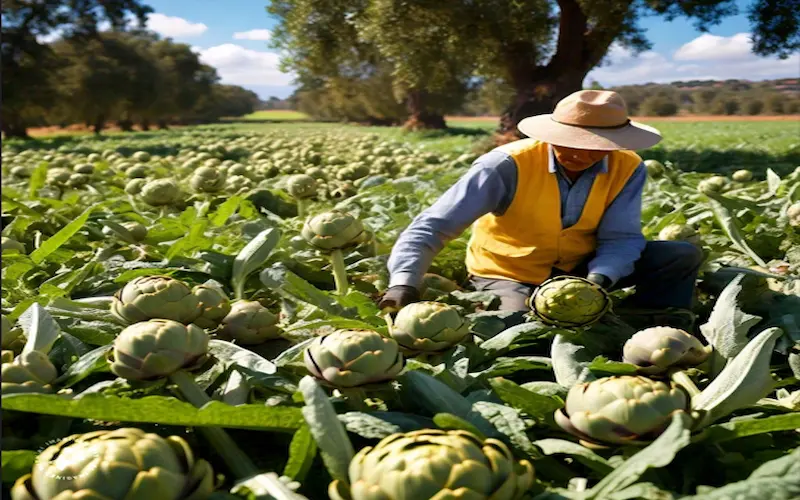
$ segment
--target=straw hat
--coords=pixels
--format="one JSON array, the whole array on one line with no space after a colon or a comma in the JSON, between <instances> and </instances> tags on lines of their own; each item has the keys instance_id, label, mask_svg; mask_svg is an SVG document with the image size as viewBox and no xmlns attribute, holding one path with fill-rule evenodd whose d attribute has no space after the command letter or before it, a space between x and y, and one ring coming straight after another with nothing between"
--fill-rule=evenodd
<instances>
[{"instance_id":1,"label":"straw hat","mask_svg":"<svg viewBox=\"0 0 800 500\"><path fill-rule=\"evenodd\" d=\"M554 145L577 149L596 150L601 151L646 149L658 143L661 139L660 133L654 128L629 120L626 103L619 94L613 91L591 90L582 90L569 95L557 104L553 113L534 116L523 119L518 125L519 130L528 137Z\"/></svg>"}]
</instances>

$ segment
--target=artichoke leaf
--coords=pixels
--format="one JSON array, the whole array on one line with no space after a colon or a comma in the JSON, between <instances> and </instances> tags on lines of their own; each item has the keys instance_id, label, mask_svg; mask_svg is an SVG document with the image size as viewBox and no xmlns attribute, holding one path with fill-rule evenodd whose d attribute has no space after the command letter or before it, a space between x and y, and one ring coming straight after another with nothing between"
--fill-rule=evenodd
<instances>
[{"instance_id":1,"label":"artichoke leaf","mask_svg":"<svg viewBox=\"0 0 800 500\"><path fill-rule=\"evenodd\" d=\"M737 355L748 343L747 333L751 327L758 323L763 318L743 312L737 305L737 298L742 289L741 282L745 275L740 274L727 285L718 298L707 323L700 326L701 332L714 350L726 359L730 359Z\"/></svg>"},{"instance_id":2,"label":"artichoke leaf","mask_svg":"<svg viewBox=\"0 0 800 500\"><path fill-rule=\"evenodd\" d=\"M730 361L718 376L699 394L692 398L691 407L704 413L697 427L703 427L738 409L754 404L769 393L773 385L769 364L775 342L782 333L781 328L769 328L760 333L742 349L740 353Z\"/></svg>"},{"instance_id":3,"label":"artichoke leaf","mask_svg":"<svg viewBox=\"0 0 800 500\"><path fill-rule=\"evenodd\" d=\"M43 306L37 303L34 303L21 314L18 321L28 339L22 353L27 353L33 351L39 351L47 355L62 332L58 324Z\"/></svg>"},{"instance_id":4,"label":"artichoke leaf","mask_svg":"<svg viewBox=\"0 0 800 500\"><path fill-rule=\"evenodd\" d=\"M248 277L265 263L272 251L279 242L281 233L278 229L270 228L261 232L246 245L239 253L234 260L233 265L231 282L235 291L236 298L242 298L244 290L244 285Z\"/></svg>"},{"instance_id":5,"label":"artichoke leaf","mask_svg":"<svg viewBox=\"0 0 800 500\"><path fill-rule=\"evenodd\" d=\"M557 383L564 387L569 388L579 383L589 382L596 379L596 377L589 368L594 358L588 351L586 347L568 340L564 335L559 334L554 337L551 347L551 358L554 372Z\"/></svg>"}]
</instances>

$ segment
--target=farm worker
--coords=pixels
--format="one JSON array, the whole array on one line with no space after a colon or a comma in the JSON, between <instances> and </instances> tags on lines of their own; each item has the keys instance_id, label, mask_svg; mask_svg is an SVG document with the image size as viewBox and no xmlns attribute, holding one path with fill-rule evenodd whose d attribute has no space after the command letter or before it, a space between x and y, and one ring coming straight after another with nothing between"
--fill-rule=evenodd
<instances>
[{"instance_id":1,"label":"farm worker","mask_svg":"<svg viewBox=\"0 0 800 500\"><path fill-rule=\"evenodd\" d=\"M503 145L479 157L468 171L430 207L417 216L398 238L389 257L390 284L380 303L381 308L399 308L420 298L419 288L431 262L447 241L456 237L473 225L465 260L472 289L492 292L500 297L500 310L528 311L526 301L537 285L554 276L566 274L585 277L607 289L636 285L636 292L623 304L635 321L690 329L695 318L691 312L696 277L703 260L702 251L691 243L676 241L646 241L641 230L642 193L648 173L640 157L634 152L657 144L662 138L656 129L630 120L623 97L612 91L583 90L571 94L557 104L553 113L524 118L517 126L526 138Z\"/></svg>"}]
</instances>

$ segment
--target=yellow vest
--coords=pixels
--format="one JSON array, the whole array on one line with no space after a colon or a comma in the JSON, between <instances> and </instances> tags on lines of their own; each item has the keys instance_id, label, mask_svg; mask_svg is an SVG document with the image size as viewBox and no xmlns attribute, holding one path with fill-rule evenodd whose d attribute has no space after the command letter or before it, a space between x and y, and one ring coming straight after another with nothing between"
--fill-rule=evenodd
<instances>
[{"instance_id":1,"label":"yellow vest","mask_svg":"<svg viewBox=\"0 0 800 500\"><path fill-rule=\"evenodd\" d=\"M549 278L553 267L569 272L596 249L596 232L605 211L625 185L642 160L634 151L614 151L607 156L608 172L596 176L579 220L567 229L562 228L560 194L556 173L548 172L550 149L548 144L531 139L522 139L497 148L513 157L518 171L516 192L510 205L503 215L486 214L474 222L467 252L466 264L470 274L480 277L511 280L525 283L538 284Z\"/></svg>"}]
</instances>

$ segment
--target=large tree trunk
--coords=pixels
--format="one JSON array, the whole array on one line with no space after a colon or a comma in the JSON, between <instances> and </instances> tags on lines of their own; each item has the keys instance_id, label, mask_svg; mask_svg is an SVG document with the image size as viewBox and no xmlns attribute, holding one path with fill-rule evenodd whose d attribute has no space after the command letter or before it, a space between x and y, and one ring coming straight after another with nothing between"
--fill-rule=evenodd
<instances>
[{"instance_id":1,"label":"large tree trunk","mask_svg":"<svg viewBox=\"0 0 800 500\"><path fill-rule=\"evenodd\" d=\"M27 127L18 120L17 120L12 116L2 116L2 131L6 138L17 138L28 139L29 137L27 133Z\"/></svg>"},{"instance_id":2,"label":"large tree trunk","mask_svg":"<svg viewBox=\"0 0 800 500\"><path fill-rule=\"evenodd\" d=\"M169 129L168 122L167 124L167 120L163 119L159 120L158 119L157 125L160 130L165 130Z\"/></svg>"},{"instance_id":3,"label":"large tree trunk","mask_svg":"<svg viewBox=\"0 0 800 500\"><path fill-rule=\"evenodd\" d=\"M119 128L124 132L129 132L133 131L133 121L128 119L124 119L126 120L120 120L118 123Z\"/></svg>"},{"instance_id":4,"label":"large tree trunk","mask_svg":"<svg viewBox=\"0 0 800 500\"><path fill-rule=\"evenodd\" d=\"M92 126L94 134L99 135L104 128L105 126L105 116L101 114L96 117Z\"/></svg>"},{"instance_id":5,"label":"large tree trunk","mask_svg":"<svg viewBox=\"0 0 800 500\"><path fill-rule=\"evenodd\" d=\"M141 130L144 131L148 131L150 128L150 121L147 119L143 119L140 123Z\"/></svg>"},{"instance_id":6,"label":"large tree trunk","mask_svg":"<svg viewBox=\"0 0 800 500\"><path fill-rule=\"evenodd\" d=\"M409 117L403 127L409 130L432 129L443 129L447 128L444 116L429 111L427 105L428 95L423 91L411 91L407 98L407 106L409 113Z\"/></svg>"},{"instance_id":7,"label":"large tree trunk","mask_svg":"<svg viewBox=\"0 0 800 500\"><path fill-rule=\"evenodd\" d=\"M501 117L498 133L511 136L522 137L521 133L517 130L518 123L526 117L552 113L557 103L565 97L582 89L582 83L586 74L580 70L564 69L560 71L555 68L542 68L541 71L535 71L523 78L515 79L516 94L513 101L508 107Z\"/></svg>"}]
</instances>

